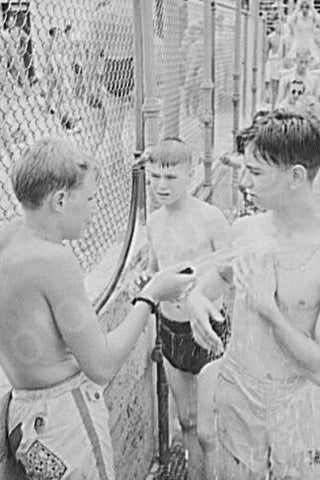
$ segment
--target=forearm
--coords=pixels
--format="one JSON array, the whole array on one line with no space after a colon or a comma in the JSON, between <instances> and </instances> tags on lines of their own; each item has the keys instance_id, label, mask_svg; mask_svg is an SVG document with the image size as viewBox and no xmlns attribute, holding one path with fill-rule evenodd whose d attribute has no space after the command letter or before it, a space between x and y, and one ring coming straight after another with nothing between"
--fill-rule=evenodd
<instances>
[{"instance_id":1,"label":"forearm","mask_svg":"<svg viewBox=\"0 0 320 480\"><path fill-rule=\"evenodd\" d=\"M281 311L275 306L269 316L274 334L274 338L283 351L285 351L304 372L311 380L320 385L320 346L312 337L298 329L282 315Z\"/></svg>"},{"instance_id":2,"label":"forearm","mask_svg":"<svg viewBox=\"0 0 320 480\"><path fill-rule=\"evenodd\" d=\"M134 347L145 326L150 318L151 312L150 306L143 302L138 302L132 309L120 325L107 335L108 360L108 368L111 372L112 378L120 368Z\"/></svg>"},{"instance_id":3,"label":"forearm","mask_svg":"<svg viewBox=\"0 0 320 480\"><path fill-rule=\"evenodd\" d=\"M136 304L127 315L125 319L120 325L107 335L108 347L108 355L113 375L117 372L132 350L146 325L149 320L152 313L152 309L151 305L143 301L138 301ZM159 303L159 299L157 293L152 284L148 284L141 292L139 296L149 299L155 306Z\"/></svg>"}]
</instances>

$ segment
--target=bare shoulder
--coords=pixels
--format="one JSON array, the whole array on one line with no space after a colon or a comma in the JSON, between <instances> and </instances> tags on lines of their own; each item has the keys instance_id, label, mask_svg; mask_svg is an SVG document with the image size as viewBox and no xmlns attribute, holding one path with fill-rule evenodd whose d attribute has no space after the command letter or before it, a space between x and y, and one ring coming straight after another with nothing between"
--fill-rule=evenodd
<instances>
[{"instance_id":1,"label":"bare shoulder","mask_svg":"<svg viewBox=\"0 0 320 480\"><path fill-rule=\"evenodd\" d=\"M231 229L232 239L234 240L239 237L246 235L251 235L256 232L257 229L261 228L269 219L269 213L256 213L256 214L239 218L234 222Z\"/></svg>"},{"instance_id":2,"label":"bare shoulder","mask_svg":"<svg viewBox=\"0 0 320 480\"><path fill-rule=\"evenodd\" d=\"M22 223L23 223L22 219L18 219L8 223L4 226L0 228L0 253L10 242L21 227Z\"/></svg>"},{"instance_id":3,"label":"bare shoulder","mask_svg":"<svg viewBox=\"0 0 320 480\"><path fill-rule=\"evenodd\" d=\"M216 206L202 200L195 198L193 203L195 210L208 220L212 221L217 220L226 219L222 211Z\"/></svg>"},{"instance_id":4,"label":"bare shoulder","mask_svg":"<svg viewBox=\"0 0 320 480\"><path fill-rule=\"evenodd\" d=\"M39 253L39 259L43 269L47 272L47 277L49 277L48 273L50 272L51 281L64 277L75 277L79 276L82 277L81 270L78 262L74 255L67 249L61 245L52 244L46 248L43 248Z\"/></svg>"}]
</instances>

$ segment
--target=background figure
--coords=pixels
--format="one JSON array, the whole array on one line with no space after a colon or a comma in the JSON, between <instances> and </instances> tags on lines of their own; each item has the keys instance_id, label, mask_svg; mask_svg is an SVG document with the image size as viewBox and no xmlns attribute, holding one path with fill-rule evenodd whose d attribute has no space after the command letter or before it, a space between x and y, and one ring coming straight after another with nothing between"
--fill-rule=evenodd
<instances>
[{"instance_id":1,"label":"background figure","mask_svg":"<svg viewBox=\"0 0 320 480\"><path fill-rule=\"evenodd\" d=\"M320 105L318 100L312 95L306 95L306 89L304 83L300 81L295 80L291 83L288 94L279 107L291 110L297 113L306 114L312 114L320 118Z\"/></svg>"},{"instance_id":2,"label":"background figure","mask_svg":"<svg viewBox=\"0 0 320 480\"><path fill-rule=\"evenodd\" d=\"M274 108L276 99L278 95L281 63L280 43L281 37L281 25L278 19L275 24L275 30L267 36L267 54L265 74L266 102L271 102L272 109Z\"/></svg>"},{"instance_id":3,"label":"background figure","mask_svg":"<svg viewBox=\"0 0 320 480\"><path fill-rule=\"evenodd\" d=\"M291 83L295 80L300 81L304 82L306 95L311 95L316 98L318 97L319 83L319 79L318 75L312 73L309 69L310 61L311 59L309 50L302 49L297 51L296 56L296 64L294 68L287 73L282 76L280 80L278 98L275 105L281 104L288 95Z\"/></svg>"},{"instance_id":4,"label":"background figure","mask_svg":"<svg viewBox=\"0 0 320 480\"><path fill-rule=\"evenodd\" d=\"M288 21L292 31L293 39L290 50L288 54L289 58L295 58L298 50L303 49L309 49L311 53L313 61L316 65L320 63L320 51L318 46L315 41L316 25L320 23L320 16L315 9L313 5L313 0L298 0L296 7L294 12Z\"/></svg>"},{"instance_id":5,"label":"background figure","mask_svg":"<svg viewBox=\"0 0 320 480\"><path fill-rule=\"evenodd\" d=\"M281 33L280 48L280 52L281 62L282 68L288 69L294 67L294 60L291 58L287 58L293 41L292 35L292 31L288 23L288 19L286 15L282 15L281 22Z\"/></svg>"},{"instance_id":6,"label":"background figure","mask_svg":"<svg viewBox=\"0 0 320 480\"><path fill-rule=\"evenodd\" d=\"M292 109L296 112L300 112L305 111L306 107L306 94L305 96L306 91L305 84L301 81L297 80L293 80L290 85L287 96L285 98L279 105L279 107Z\"/></svg>"},{"instance_id":7,"label":"background figure","mask_svg":"<svg viewBox=\"0 0 320 480\"><path fill-rule=\"evenodd\" d=\"M185 55L185 82L184 87L185 107L187 116L191 115L196 116L200 104L201 86L203 75L203 26L200 24L194 24L189 27L186 35L182 43L182 50Z\"/></svg>"}]
</instances>

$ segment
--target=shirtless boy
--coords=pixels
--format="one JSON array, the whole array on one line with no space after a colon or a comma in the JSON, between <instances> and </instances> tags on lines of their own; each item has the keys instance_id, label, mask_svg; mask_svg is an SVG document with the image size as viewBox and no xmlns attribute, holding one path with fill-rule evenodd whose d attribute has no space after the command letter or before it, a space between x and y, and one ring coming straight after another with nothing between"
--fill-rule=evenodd
<instances>
[{"instance_id":1,"label":"shirtless boy","mask_svg":"<svg viewBox=\"0 0 320 480\"><path fill-rule=\"evenodd\" d=\"M149 171L152 189L161 207L151 215L147 226L151 252L150 267L152 271L157 271L181 261L194 259L212 252L226 244L228 237L229 225L220 210L191 196L188 192L188 184L191 173L191 153L187 145L177 138L170 138L163 141L149 151ZM203 376L198 384L198 375L203 366L214 359L216 355L204 350L194 342L190 325L190 315L185 300L178 302L161 302L162 323L161 328L166 371L169 385L176 404L185 446L189 460L189 479L199 478L196 465L199 449L196 427L198 427L199 440L205 455L206 449L203 440L203 429L207 429L208 419L203 414L208 411L206 403L212 396L211 385ZM223 330L225 338L229 327L226 321ZM198 422L197 421L197 390L199 391Z\"/></svg>"},{"instance_id":2,"label":"shirtless boy","mask_svg":"<svg viewBox=\"0 0 320 480\"><path fill-rule=\"evenodd\" d=\"M12 182L15 193L24 210L24 220L0 230L0 363L13 388L8 418L8 435L19 430L22 437L15 454L24 467L29 479L45 480L49 478L114 480L111 442L108 427L108 414L103 397L104 386L110 381L132 349L149 318L151 306L161 300L179 295L194 278L194 274L186 275L176 274L184 266L178 266L155 276L141 294L151 302L139 301L121 324L105 337L100 330L97 317L86 294L80 269L74 256L61 245L62 240L72 240L80 237L90 220L96 185L94 169L85 156L67 141L61 139L45 138L28 148L22 158L15 164L12 174Z\"/></svg>"},{"instance_id":3,"label":"shirtless boy","mask_svg":"<svg viewBox=\"0 0 320 480\"><path fill-rule=\"evenodd\" d=\"M320 225L319 206L315 204L312 190L313 180L319 168L320 124L316 118L276 110L259 125L246 149L244 185L258 207L268 211L238 220L233 227L231 249L212 258L205 275L190 296L190 305L193 309L193 326L197 340L207 345L216 341L208 321L210 304L201 292L202 286L210 284L217 294L223 282L210 282L210 273L216 273L228 256L233 259L234 282L236 290L231 342L220 363L216 378L214 408L216 413L217 457L212 466L212 479L227 480L261 480L267 478L282 480L316 480L320 478L320 464L319 460L320 442L319 418L320 382Z\"/></svg>"}]
</instances>

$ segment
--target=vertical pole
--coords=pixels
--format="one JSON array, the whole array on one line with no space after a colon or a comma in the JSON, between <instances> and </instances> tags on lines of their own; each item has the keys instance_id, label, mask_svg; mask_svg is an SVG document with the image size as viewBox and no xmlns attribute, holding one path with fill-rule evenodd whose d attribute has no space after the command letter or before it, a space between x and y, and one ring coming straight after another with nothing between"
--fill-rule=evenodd
<instances>
[{"instance_id":1,"label":"vertical pole","mask_svg":"<svg viewBox=\"0 0 320 480\"><path fill-rule=\"evenodd\" d=\"M262 25L262 65L261 86L262 98L264 101L265 85L265 71L266 63L265 58L266 60L267 37L267 23L266 16L263 11L262 13L261 11Z\"/></svg>"},{"instance_id":2,"label":"vertical pole","mask_svg":"<svg viewBox=\"0 0 320 480\"><path fill-rule=\"evenodd\" d=\"M143 110L145 114L145 146L148 147L157 144L159 139L159 123L160 103L157 97L157 87L155 73L155 57L154 36L152 10L152 2L149 0L141 0L141 12L143 44L144 83L145 97L143 106Z\"/></svg>"},{"instance_id":3,"label":"vertical pole","mask_svg":"<svg viewBox=\"0 0 320 480\"><path fill-rule=\"evenodd\" d=\"M215 123L216 119L215 114L215 63L216 54L215 56L216 44L216 4L215 0L211 0L211 8L212 38L212 45L211 76L213 85L212 94L212 102L211 106L212 114L212 132L211 147L213 152L215 144Z\"/></svg>"},{"instance_id":4,"label":"vertical pole","mask_svg":"<svg viewBox=\"0 0 320 480\"><path fill-rule=\"evenodd\" d=\"M241 67L241 57L240 53L241 39L241 8L242 0L236 0L235 21L234 53L234 71L233 75L234 83L234 88L232 102L233 100L233 145L234 151L236 148L236 136L239 130L240 108L240 89Z\"/></svg>"},{"instance_id":5,"label":"vertical pole","mask_svg":"<svg viewBox=\"0 0 320 480\"><path fill-rule=\"evenodd\" d=\"M141 154L144 149L144 130L142 106L143 104L143 54L142 50L143 46L142 37L142 30L141 19L142 17L140 0L133 0L134 32L134 49L135 67L134 71L135 75L135 102L134 106L135 120L135 151L134 156L136 161L141 155ZM140 222L144 225L146 222L146 192L145 169L143 164L141 162L139 176L139 188L138 213Z\"/></svg>"},{"instance_id":6,"label":"vertical pole","mask_svg":"<svg viewBox=\"0 0 320 480\"><path fill-rule=\"evenodd\" d=\"M212 75L212 33L211 0L204 0L203 4L204 22L204 78L202 87L203 93L203 105L201 119L204 126L204 185L211 186L212 178L212 151L211 147L212 143L212 92L213 88Z\"/></svg>"},{"instance_id":7,"label":"vertical pole","mask_svg":"<svg viewBox=\"0 0 320 480\"><path fill-rule=\"evenodd\" d=\"M249 48L248 40L249 18L249 12L247 7L243 12L244 18L244 42L243 65L243 78L242 101L242 116L244 120L246 120L247 108L247 91L248 85L247 87L248 77L248 46Z\"/></svg>"},{"instance_id":8,"label":"vertical pole","mask_svg":"<svg viewBox=\"0 0 320 480\"><path fill-rule=\"evenodd\" d=\"M259 0L253 0L254 16L254 34L253 43L254 41L253 49L253 53L252 76L252 105L251 116L253 116L256 111L257 107L257 83L258 61L258 46L259 24Z\"/></svg>"},{"instance_id":9,"label":"vertical pole","mask_svg":"<svg viewBox=\"0 0 320 480\"><path fill-rule=\"evenodd\" d=\"M142 152L144 148L144 135L142 107L143 103L143 55L142 28L141 21L142 17L140 0L133 0L134 29L134 44L135 66L134 70L135 74L135 102L134 106L135 118L135 147L137 152Z\"/></svg>"},{"instance_id":10,"label":"vertical pole","mask_svg":"<svg viewBox=\"0 0 320 480\"><path fill-rule=\"evenodd\" d=\"M155 65L154 61L155 55L152 10L152 2L149 0L141 0L143 43L143 51L144 77L145 101L143 107L146 119L145 126L145 143L146 147L152 146L158 143L159 139L159 123L160 103L157 97L157 87L155 75ZM157 364L157 386L158 408L158 430L159 452L159 462L162 466L165 464L169 448L169 421L168 398L168 385L163 362L162 349L162 343L160 333L161 320L157 311L156 322L156 342L152 357Z\"/></svg>"}]
</instances>

